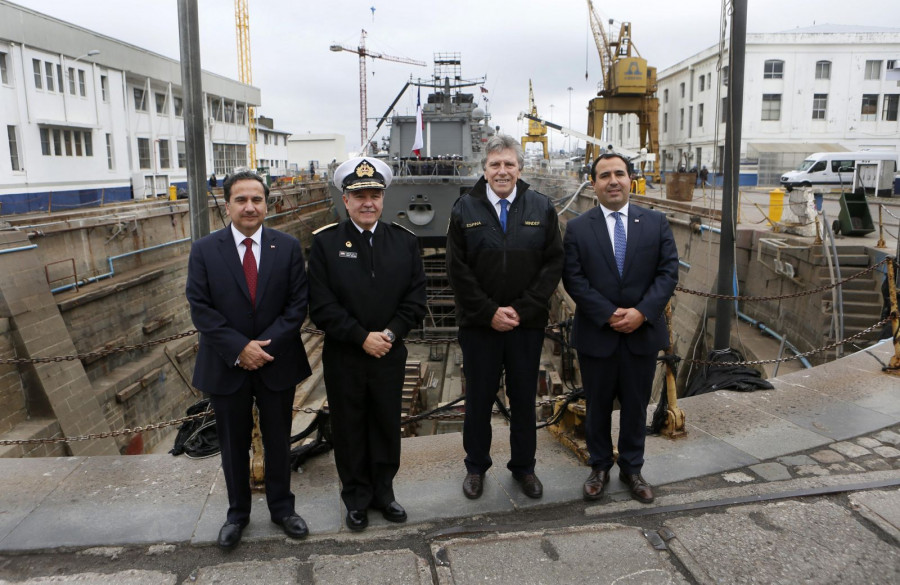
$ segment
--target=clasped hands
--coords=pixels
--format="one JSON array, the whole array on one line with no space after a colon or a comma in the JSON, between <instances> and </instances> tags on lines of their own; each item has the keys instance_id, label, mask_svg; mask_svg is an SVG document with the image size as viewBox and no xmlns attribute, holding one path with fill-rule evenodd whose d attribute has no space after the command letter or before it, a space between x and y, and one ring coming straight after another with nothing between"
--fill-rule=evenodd
<instances>
[{"instance_id":1,"label":"clasped hands","mask_svg":"<svg viewBox=\"0 0 900 585\"><path fill-rule=\"evenodd\" d=\"M388 335L382 332L369 332L363 344L363 350L369 355L378 358L382 357L388 353L392 347L392 343Z\"/></svg>"},{"instance_id":2,"label":"clasped hands","mask_svg":"<svg viewBox=\"0 0 900 585\"><path fill-rule=\"evenodd\" d=\"M635 308L617 308L615 312L609 318L608 322L615 331L622 333L630 333L636 330L646 320L644 315Z\"/></svg>"},{"instance_id":3,"label":"clasped hands","mask_svg":"<svg viewBox=\"0 0 900 585\"><path fill-rule=\"evenodd\" d=\"M274 357L268 353L263 348L271 344L271 340L251 340L241 352L238 358L237 365L243 369L250 371L257 370L269 362L274 361Z\"/></svg>"},{"instance_id":4,"label":"clasped hands","mask_svg":"<svg viewBox=\"0 0 900 585\"><path fill-rule=\"evenodd\" d=\"M502 332L510 331L520 325L520 319L518 314L513 307L498 307L491 321L491 327L496 330Z\"/></svg>"}]
</instances>

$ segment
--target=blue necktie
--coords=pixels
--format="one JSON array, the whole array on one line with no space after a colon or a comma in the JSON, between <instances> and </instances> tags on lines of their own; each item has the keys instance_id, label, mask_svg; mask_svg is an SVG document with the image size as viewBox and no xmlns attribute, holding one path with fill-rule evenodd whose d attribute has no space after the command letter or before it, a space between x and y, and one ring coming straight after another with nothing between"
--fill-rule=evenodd
<instances>
[{"instance_id":1,"label":"blue necktie","mask_svg":"<svg viewBox=\"0 0 900 585\"><path fill-rule=\"evenodd\" d=\"M622 275L624 269L624 265L626 250L626 235L623 223L621 218L622 214L618 212L612 212L615 219L614 236L614 252L617 266L620 276Z\"/></svg>"},{"instance_id":2,"label":"blue necktie","mask_svg":"<svg viewBox=\"0 0 900 585\"><path fill-rule=\"evenodd\" d=\"M502 199L499 201L501 208L500 215L499 217L502 230L504 233L506 232L507 224L508 211L507 210L509 203L506 199Z\"/></svg>"}]
</instances>

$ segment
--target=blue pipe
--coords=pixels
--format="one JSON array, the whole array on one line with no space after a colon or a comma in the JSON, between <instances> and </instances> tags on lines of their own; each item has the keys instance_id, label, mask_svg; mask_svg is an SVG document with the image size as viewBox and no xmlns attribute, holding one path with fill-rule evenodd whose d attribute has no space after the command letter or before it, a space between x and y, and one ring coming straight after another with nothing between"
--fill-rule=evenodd
<instances>
[{"instance_id":1,"label":"blue pipe","mask_svg":"<svg viewBox=\"0 0 900 585\"><path fill-rule=\"evenodd\" d=\"M704 231L710 231L717 234L721 234L721 232L720 228L717 228L703 224L700 224L700 229L701 233Z\"/></svg>"},{"instance_id":2,"label":"blue pipe","mask_svg":"<svg viewBox=\"0 0 900 585\"><path fill-rule=\"evenodd\" d=\"M113 262L115 260L131 256L141 253L158 249L190 241L190 237L181 239L137 250L114 256L108 257L109 272L104 274L99 275L85 279L79 282L61 286L50 290L53 294L67 290L90 283L114 276L115 272Z\"/></svg>"},{"instance_id":3,"label":"blue pipe","mask_svg":"<svg viewBox=\"0 0 900 585\"><path fill-rule=\"evenodd\" d=\"M13 248L0 249L0 254L4 254L22 251L30 250L39 247L35 244L31 244L31 245Z\"/></svg>"},{"instance_id":4,"label":"blue pipe","mask_svg":"<svg viewBox=\"0 0 900 585\"><path fill-rule=\"evenodd\" d=\"M737 314L739 318L749 323L761 331L771 336L780 342L784 341L786 347L794 353L794 354L799 356L801 352L791 343L783 339L783 337L762 323L753 319L747 315L739 312ZM804 367L808 369L812 368L812 366L805 357L800 357L799 360Z\"/></svg>"}]
</instances>

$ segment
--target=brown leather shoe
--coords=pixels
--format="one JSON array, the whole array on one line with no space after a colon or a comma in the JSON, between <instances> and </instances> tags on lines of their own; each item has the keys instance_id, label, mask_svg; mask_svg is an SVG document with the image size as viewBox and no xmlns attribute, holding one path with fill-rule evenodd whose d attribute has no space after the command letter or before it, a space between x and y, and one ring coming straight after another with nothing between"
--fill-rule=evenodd
<instances>
[{"instance_id":1,"label":"brown leather shoe","mask_svg":"<svg viewBox=\"0 0 900 585\"><path fill-rule=\"evenodd\" d=\"M519 483L523 494L530 498L537 499L541 499L543 492L543 487L540 481L534 473L528 474L513 474L513 478Z\"/></svg>"},{"instance_id":2,"label":"brown leather shoe","mask_svg":"<svg viewBox=\"0 0 900 585\"><path fill-rule=\"evenodd\" d=\"M585 482L583 486L583 496L586 501L593 501L598 500L602 497L602 493L606 486L609 482L610 478L608 470L594 470Z\"/></svg>"},{"instance_id":3,"label":"brown leather shoe","mask_svg":"<svg viewBox=\"0 0 900 585\"><path fill-rule=\"evenodd\" d=\"M641 475L640 473L636 474L627 474L620 471L620 480L626 484L629 488L632 498L644 503L652 503L654 500L654 495L651 487Z\"/></svg>"},{"instance_id":4,"label":"brown leather shoe","mask_svg":"<svg viewBox=\"0 0 900 585\"><path fill-rule=\"evenodd\" d=\"M465 496L470 499L477 499L482 495L484 474L471 473L467 473L463 483L463 491Z\"/></svg>"}]
</instances>

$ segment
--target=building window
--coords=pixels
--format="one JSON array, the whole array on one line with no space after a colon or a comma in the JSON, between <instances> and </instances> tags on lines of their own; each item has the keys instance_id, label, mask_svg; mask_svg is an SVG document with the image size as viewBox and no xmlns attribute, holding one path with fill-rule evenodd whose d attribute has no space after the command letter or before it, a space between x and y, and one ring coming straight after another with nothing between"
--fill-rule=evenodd
<instances>
[{"instance_id":1,"label":"building window","mask_svg":"<svg viewBox=\"0 0 900 585\"><path fill-rule=\"evenodd\" d=\"M668 103L669 91L667 87L665 90L664 88L664 98L663 102L666 103Z\"/></svg>"},{"instance_id":2,"label":"building window","mask_svg":"<svg viewBox=\"0 0 900 585\"><path fill-rule=\"evenodd\" d=\"M761 120L766 121L776 121L780 120L781 106L781 94L763 94L762 99L762 113Z\"/></svg>"},{"instance_id":3,"label":"building window","mask_svg":"<svg viewBox=\"0 0 900 585\"><path fill-rule=\"evenodd\" d=\"M145 93L143 89L134 87L133 89L134 103L134 107L136 111L147 111L147 105L145 101Z\"/></svg>"},{"instance_id":4,"label":"building window","mask_svg":"<svg viewBox=\"0 0 900 585\"><path fill-rule=\"evenodd\" d=\"M862 94L861 115L860 119L863 121L874 121L876 118L878 94Z\"/></svg>"},{"instance_id":5,"label":"building window","mask_svg":"<svg viewBox=\"0 0 900 585\"><path fill-rule=\"evenodd\" d=\"M699 104L698 109L698 127L703 127L704 117L704 104Z\"/></svg>"},{"instance_id":6,"label":"building window","mask_svg":"<svg viewBox=\"0 0 900 585\"><path fill-rule=\"evenodd\" d=\"M783 78L783 74L784 62L781 60L766 60L764 64L764 79L779 79Z\"/></svg>"},{"instance_id":7,"label":"building window","mask_svg":"<svg viewBox=\"0 0 900 585\"><path fill-rule=\"evenodd\" d=\"M720 123L726 123L727 119L727 111L728 101L727 97L721 97L720 116Z\"/></svg>"},{"instance_id":8,"label":"building window","mask_svg":"<svg viewBox=\"0 0 900 585\"><path fill-rule=\"evenodd\" d=\"M50 156L51 154L50 129L46 128L40 128L39 130L40 136L42 155L46 156Z\"/></svg>"},{"instance_id":9,"label":"building window","mask_svg":"<svg viewBox=\"0 0 900 585\"><path fill-rule=\"evenodd\" d=\"M234 123L235 119L234 102L226 101L224 104L224 121L227 123Z\"/></svg>"},{"instance_id":10,"label":"building window","mask_svg":"<svg viewBox=\"0 0 900 585\"><path fill-rule=\"evenodd\" d=\"M21 171L19 155L17 144L16 126L12 125L8 125L7 130L9 146L11 165L12 171Z\"/></svg>"},{"instance_id":11,"label":"building window","mask_svg":"<svg viewBox=\"0 0 900 585\"><path fill-rule=\"evenodd\" d=\"M85 156L93 156L92 133L91 131L83 131L84 146L84 150Z\"/></svg>"},{"instance_id":12,"label":"building window","mask_svg":"<svg viewBox=\"0 0 900 585\"><path fill-rule=\"evenodd\" d=\"M62 69L61 65L57 64L56 63L57 83L58 91L63 94L65 90L65 86L63 82L63 76Z\"/></svg>"},{"instance_id":13,"label":"building window","mask_svg":"<svg viewBox=\"0 0 900 585\"><path fill-rule=\"evenodd\" d=\"M154 93L155 101L155 109L157 114L166 114L166 93Z\"/></svg>"},{"instance_id":14,"label":"building window","mask_svg":"<svg viewBox=\"0 0 900 585\"><path fill-rule=\"evenodd\" d=\"M53 129L52 131L54 147L54 156L62 156L63 152L62 147L62 131L59 129Z\"/></svg>"},{"instance_id":15,"label":"building window","mask_svg":"<svg viewBox=\"0 0 900 585\"><path fill-rule=\"evenodd\" d=\"M231 173L236 166L247 166L247 146L243 144L221 144L213 143L214 157L214 172L218 175L223 175L227 173Z\"/></svg>"},{"instance_id":16,"label":"building window","mask_svg":"<svg viewBox=\"0 0 900 585\"><path fill-rule=\"evenodd\" d=\"M38 89L43 89L43 78L41 68L41 62L37 59L33 59L33 69L35 88Z\"/></svg>"},{"instance_id":17,"label":"building window","mask_svg":"<svg viewBox=\"0 0 900 585\"><path fill-rule=\"evenodd\" d=\"M170 160L169 139L161 139L158 141L159 149L159 154L160 168L170 168Z\"/></svg>"},{"instance_id":18,"label":"building window","mask_svg":"<svg viewBox=\"0 0 900 585\"><path fill-rule=\"evenodd\" d=\"M880 74L882 66L882 60L866 60L864 79L869 80L876 80L880 79Z\"/></svg>"},{"instance_id":19,"label":"building window","mask_svg":"<svg viewBox=\"0 0 900 585\"><path fill-rule=\"evenodd\" d=\"M831 62L826 60L817 61L815 68L815 79L830 79L831 69Z\"/></svg>"},{"instance_id":20,"label":"building window","mask_svg":"<svg viewBox=\"0 0 900 585\"><path fill-rule=\"evenodd\" d=\"M7 53L0 52L0 83L5 84L9 83L7 67Z\"/></svg>"},{"instance_id":21,"label":"building window","mask_svg":"<svg viewBox=\"0 0 900 585\"><path fill-rule=\"evenodd\" d=\"M44 62L45 68L46 89L49 91L54 91L54 75L53 64L50 62Z\"/></svg>"},{"instance_id":22,"label":"building window","mask_svg":"<svg viewBox=\"0 0 900 585\"><path fill-rule=\"evenodd\" d=\"M699 78L699 92L701 92L705 91L705 75L701 75Z\"/></svg>"},{"instance_id":23,"label":"building window","mask_svg":"<svg viewBox=\"0 0 900 585\"><path fill-rule=\"evenodd\" d=\"M246 106L242 104L237 104L236 109L236 124L242 125L246 124Z\"/></svg>"},{"instance_id":24,"label":"building window","mask_svg":"<svg viewBox=\"0 0 900 585\"><path fill-rule=\"evenodd\" d=\"M883 106L882 119L885 121L898 121L898 104L900 104L900 94L885 94L883 100Z\"/></svg>"},{"instance_id":25,"label":"building window","mask_svg":"<svg viewBox=\"0 0 900 585\"><path fill-rule=\"evenodd\" d=\"M76 94L75 81L75 71L74 67L70 67L67 69L68 73L68 82L69 92L72 96Z\"/></svg>"},{"instance_id":26,"label":"building window","mask_svg":"<svg viewBox=\"0 0 900 585\"><path fill-rule=\"evenodd\" d=\"M729 83L729 66L723 66L721 70L721 74L722 84L723 86L727 87Z\"/></svg>"},{"instance_id":27,"label":"building window","mask_svg":"<svg viewBox=\"0 0 900 585\"><path fill-rule=\"evenodd\" d=\"M682 130L684 129L684 108L679 109L679 129Z\"/></svg>"},{"instance_id":28,"label":"building window","mask_svg":"<svg viewBox=\"0 0 900 585\"><path fill-rule=\"evenodd\" d=\"M106 147L108 166L109 170L113 170L114 168L113 146L111 134L105 134L106 142Z\"/></svg>"},{"instance_id":29,"label":"building window","mask_svg":"<svg viewBox=\"0 0 900 585\"><path fill-rule=\"evenodd\" d=\"M148 138L138 138L137 141L138 146L139 168L144 169L151 169L150 154L150 142Z\"/></svg>"},{"instance_id":30,"label":"building window","mask_svg":"<svg viewBox=\"0 0 900 585\"><path fill-rule=\"evenodd\" d=\"M173 96L174 115L177 117L183 117L183 99L177 96Z\"/></svg>"},{"instance_id":31,"label":"building window","mask_svg":"<svg viewBox=\"0 0 900 585\"><path fill-rule=\"evenodd\" d=\"M822 120L826 119L827 103L828 94L814 94L812 113L812 120Z\"/></svg>"},{"instance_id":32,"label":"building window","mask_svg":"<svg viewBox=\"0 0 900 585\"><path fill-rule=\"evenodd\" d=\"M109 100L108 75L101 75L100 78L101 94L103 102L108 102Z\"/></svg>"},{"instance_id":33,"label":"building window","mask_svg":"<svg viewBox=\"0 0 900 585\"><path fill-rule=\"evenodd\" d=\"M668 120L668 113L664 113L663 122L663 133L667 132Z\"/></svg>"},{"instance_id":34,"label":"building window","mask_svg":"<svg viewBox=\"0 0 900 585\"><path fill-rule=\"evenodd\" d=\"M208 107L209 112L209 116L217 121L223 121L222 100L215 98L209 98Z\"/></svg>"},{"instance_id":35,"label":"building window","mask_svg":"<svg viewBox=\"0 0 900 585\"><path fill-rule=\"evenodd\" d=\"M72 137L72 131L68 130L63 130L63 141L65 148L66 156L73 156Z\"/></svg>"},{"instance_id":36,"label":"building window","mask_svg":"<svg viewBox=\"0 0 900 585\"><path fill-rule=\"evenodd\" d=\"M683 98L685 97L685 83L683 82L681 83L680 84L680 97Z\"/></svg>"},{"instance_id":37,"label":"building window","mask_svg":"<svg viewBox=\"0 0 900 585\"><path fill-rule=\"evenodd\" d=\"M78 70L79 86L79 92L81 97L86 97L85 71L80 69Z\"/></svg>"},{"instance_id":38,"label":"building window","mask_svg":"<svg viewBox=\"0 0 900 585\"><path fill-rule=\"evenodd\" d=\"M178 168L186 168L186 150L185 141L179 140L177 142L177 156Z\"/></svg>"}]
</instances>

